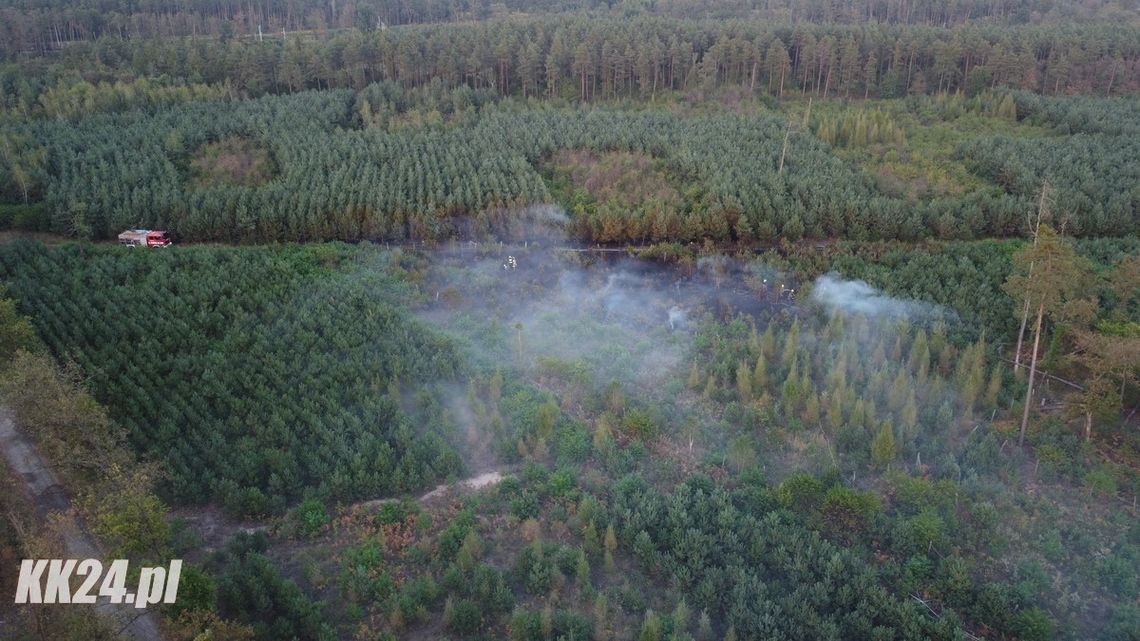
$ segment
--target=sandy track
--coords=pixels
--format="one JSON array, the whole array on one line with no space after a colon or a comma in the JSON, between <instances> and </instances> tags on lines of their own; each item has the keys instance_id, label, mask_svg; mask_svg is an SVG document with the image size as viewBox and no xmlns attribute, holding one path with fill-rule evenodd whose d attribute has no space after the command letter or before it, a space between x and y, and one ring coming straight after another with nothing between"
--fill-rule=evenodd
<instances>
[{"instance_id":1,"label":"sandy track","mask_svg":"<svg viewBox=\"0 0 1140 641\"><path fill-rule=\"evenodd\" d=\"M492 470L457 482L453 484L442 484L430 491L417 498L417 502L422 504L454 494L469 491L475 491L498 483L504 478L500 470ZM350 505L349 508L362 508L367 509L388 503L400 502L400 498L391 497L358 502Z\"/></svg>"},{"instance_id":2,"label":"sandy track","mask_svg":"<svg viewBox=\"0 0 1140 641\"><path fill-rule=\"evenodd\" d=\"M437 486L436 488L420 497L419 500L422 503L448 494L455 488L466 490L477 490L487 486L497 484L502 480L502 476L499 471L491 471L457 482L454 486L445 484Z\"/></svg>"}]
</instances>

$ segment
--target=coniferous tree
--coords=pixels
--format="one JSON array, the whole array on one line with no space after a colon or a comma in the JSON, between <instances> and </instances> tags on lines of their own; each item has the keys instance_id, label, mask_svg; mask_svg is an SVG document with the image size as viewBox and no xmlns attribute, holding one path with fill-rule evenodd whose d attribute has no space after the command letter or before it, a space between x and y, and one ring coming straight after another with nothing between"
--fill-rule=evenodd
<instances>
[{"instance_id":1,"label":"coniferous tree","mask_svg":"<svg viewBox=\"0 0 1140 641\"><path fill-rule=\"evenodd\" d=\"M1007 279L1006 290L1012 295L1029 301L1035 318L1033 331L1034 339L1030 359L1029 381L1019 435L1019 444L1023 443L1028 422L1036 376L1036 370L1044 319L1047 312L1051 315L1061 314L1065 304L1076 299L1079 294L1084 292L1089 270L1084 261L1047 225L1042 225L1035 243L1020 250L1014 257L1014 262L1019 271Z\"/></svg>"},{"instance_id":2,"label":"coniferous tree","mask_svg":"<svg viewBox=\"0 0 1140 641\"><path fill-rule=\"evenodd\" d=\"M738 366L736 372L736 379L738 395L742 403L749 403L753 398L753 387L752 374L751 370L746 363L742 362Z\"/></svg>"},{"instance_id":3,"label":"coniferous tree","mask_svg":"<svg viewBox=\"0 0 1140 641\"><path fill-rule=\"evenodd\" d=\"M757 357L755 366L752 372L752 382L755 387L762 390L768 386L768 379L766 363L766 359L762 349L759 356Z\"/></svg>"},{"instance_id":4,"label":"coniferous tree","mask_svg":"<svg viewBox=\"0 0 1140 641\"><path fill-rule=\"evenodd\" d=\"M883 420L880 424L871 444L871 455L872 463L877 467L885 467L895 460L896 454L895 443L893 429L889 422Z\"/></svg>"}]
</instances>

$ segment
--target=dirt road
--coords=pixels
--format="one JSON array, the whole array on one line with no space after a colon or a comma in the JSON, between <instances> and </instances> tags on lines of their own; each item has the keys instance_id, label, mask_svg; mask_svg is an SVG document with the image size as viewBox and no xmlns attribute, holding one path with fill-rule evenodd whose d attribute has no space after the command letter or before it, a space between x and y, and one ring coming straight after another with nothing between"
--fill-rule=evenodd
<instances>
[{"instance_id":1,"label":"dirt road","mask_svg":"<svg viewBox=\"0 0 1140 641\"><path fill-rule=\"evenodd\" d=\"M68 494L48 464L39 454L32 443L17 431L11 412L6 408L0 408L0 457L22 483L20 490L24 491L35 506L38 518L43 522L52 514L61 514L63 525L62 540L66 558L82 559L97 558L107 566L109 562L93 538L85 532L72 513ZM95 607L98 612L112 621L112 629L118 630L121 638L135 640L159 641L163 638L156 616L147 610L141 610L126 604L112 604L103 600ZM73 605L43 605L36 607L53 608L78 607Z\"/></svg>"},{"instance_id":2,"label":"dirt road","mask_svg":"<svg viewBox=\"0 0 1140 641\"><path fill-rule=\"evenodd\" d=\"M482 473L473 477L461 480L452 485L442 484L419 497L415 500L422 504L450 495L454 492L459 493L478 490L498 483L503 479L501 471L495 470ZM371 509L387 503L400 502L400 498L385 498L363 501L350 505L349 508L358 508Z\"/></svg>"}]
</instances>

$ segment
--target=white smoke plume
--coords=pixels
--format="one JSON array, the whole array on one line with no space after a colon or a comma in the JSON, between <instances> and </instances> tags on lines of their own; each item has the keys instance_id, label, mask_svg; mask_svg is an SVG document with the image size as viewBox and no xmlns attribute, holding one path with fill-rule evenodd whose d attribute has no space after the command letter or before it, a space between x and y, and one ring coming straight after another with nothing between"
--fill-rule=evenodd
<instances>
[{"instance_id":1,"label":"white smoke plume","mask_svg":"<svg viewBox=\"0 0 1140 641\"><path fill-rule=\"evenodd\" d=\"M563 208L557 205L551 204L539 204L524 208L524 214L537 222L564 228L570 224L570 220Z\"/></svg>"},{"instance_id":2,"label":"white smoke plume","mask_svg":"<svg viewBox=\"0 0 1140 641\"><path fill-rule=\"evenodd\" d=\"M834 313L859 314L870 317L910 318L940 316L945 314L944 308L924 302L896 298L886 294L862 280L845 280L834 274L827 274L818 278L813 285L811 296L812 300L823 305Z\"/></svg>"},{"instance_id":3,"label":"white smoke plume","mask_svg":"<svg viewBox=\"0 0 1140 641\"><path fill-rule=\"evenodd\" d=\"M675 330L684 329L687 321L687 315L685 311L678 306L675 305L668 310L668 321L671 330Z\"/></svg>"}]
</instances>

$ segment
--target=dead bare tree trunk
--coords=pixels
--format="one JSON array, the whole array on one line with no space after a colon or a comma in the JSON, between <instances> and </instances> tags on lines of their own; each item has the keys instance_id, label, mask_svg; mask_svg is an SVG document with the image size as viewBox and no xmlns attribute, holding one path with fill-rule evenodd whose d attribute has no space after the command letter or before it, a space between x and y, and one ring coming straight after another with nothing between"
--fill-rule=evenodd
<instances>
[{"instance_id":1,"label":"dead bare tree trunk","mask_svg":"<svg viewBox=\"0 0 1140 641\"><path fill-rule=\"evenodd\" d=\"M1022 421L1021 423L1018 443L1019 447L1023 445L1024 439L1026 433L1033 392L1036 372L1036 368L1044 310L1044 300L1039 305L1035 326L1033 351L1032 352L1030 364L1030 372Z\"/></svg>"},{"instance_id":2,"label":"dead bare tree trunk","mask_svg":"<svg viewBox=\"0 0 1140 641\"><path fill-rule=\"evenodd\" d=\"M1023 339L1028 319L1030 303L1027 297L1024 306L1018 336L1015 353L1014 364L1014 372L1017 373L1019 371Z\"/></svg>"},{"instance_id":3,"label":"dead bare tree trunk","mask_svg":"<svg viewBox=\"0 0 1140 641\"><path fill-rule=\"evenodd\" d=\"M1037 219L1034 226L1033 239L1034 246L1036 246L1041 223L1043 217L1047 213L1049 185L1046 180L1042 185L1039 200L1039 206L1037 212ZM1023 340L1030 308L1030 304L1027 297L1024 307L1018 335L1014 363L1014 369L1015 375L1019 370ZM1033 264L1030 262L1028 278L1032 279L1033 268Z\"/></svg>"},{"instance_id":4,"label":"dead bare tree trunk","mask_svg":"<svg viewBox=\"0 0 1140 641\"><path fill-rule=\"evenodd\" d=\"M789 137L791 132L790 128L786 130L784 139L778 167L778 175L782 173Z\"/></svg>"}]
</instances>

